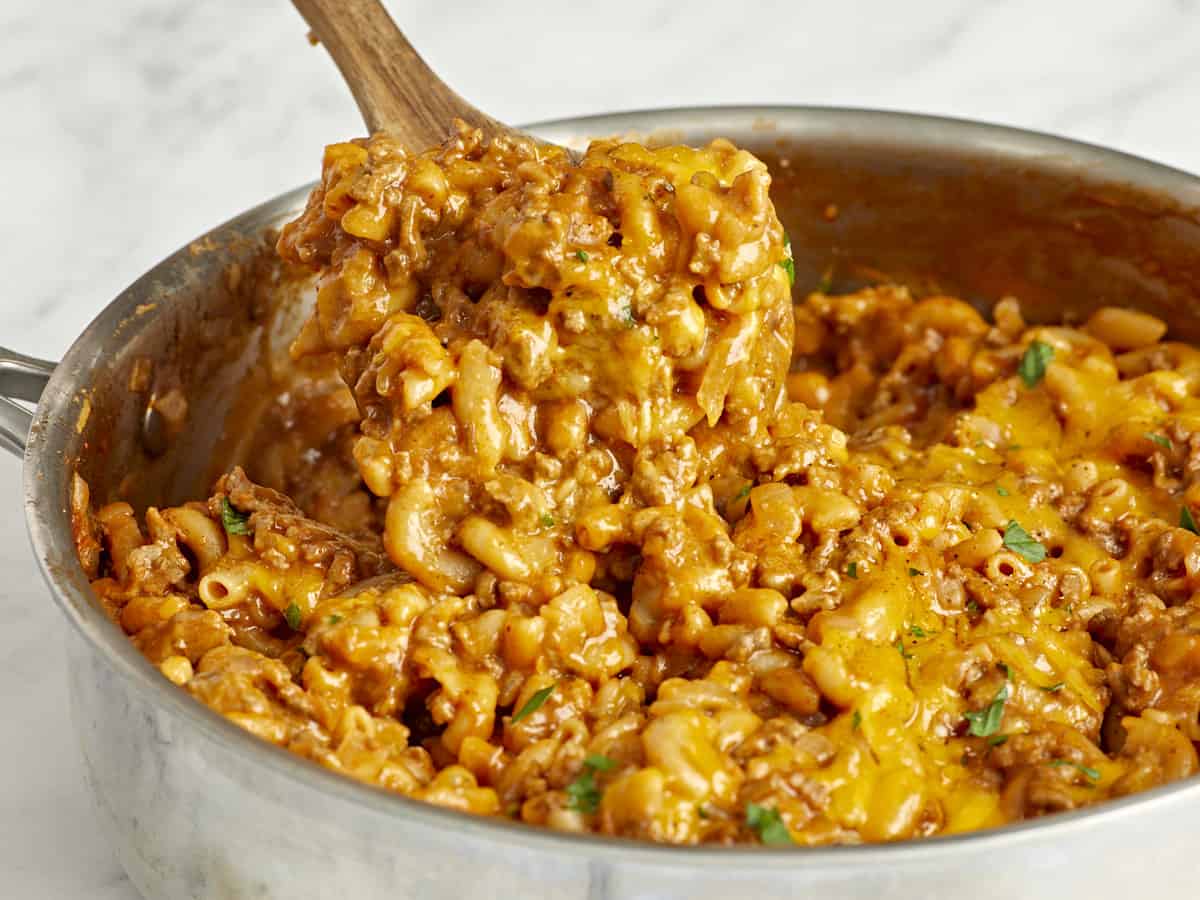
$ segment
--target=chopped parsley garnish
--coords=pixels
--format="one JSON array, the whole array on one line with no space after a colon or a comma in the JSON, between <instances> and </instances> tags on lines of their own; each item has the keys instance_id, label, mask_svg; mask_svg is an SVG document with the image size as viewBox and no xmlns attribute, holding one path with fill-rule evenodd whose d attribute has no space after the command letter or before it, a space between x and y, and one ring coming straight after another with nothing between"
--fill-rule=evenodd
<instances>
[{"instance_id":1,"label":"chopped parsley garnish","mask_svg":"<svg viewBox=\"0 0 1200 900\"><path fill-rule=\"evenodd\" d=\"M1068 760L1058 759L1049 761L1048 765L1055 767L1070 767L1074 768L1086 777L1090 782L1097 782L1101 779L1101 774L1097 769L1080 764Z\"/></svg>"},{"instance_id":2,"label":"chopped parsley garnish","mask_svg":"<svg viewBox=\"0 0 1200 900\"><path fill-rule=\"evenodd\" d=\"M791 253L791 248L790 237L785 231L784 236L784 244L787 254L784 260L781 261L777 264L787 273L789 281L789 286L793 286L796 280L794 260Z\"/></svg>"},{"instance_id":3,"label":"chopped parsley garnish","mask_svg":"<svg viewBox=\"0 0 1200 900\"><path fill-rule=\"evenodd\" d=\"M914 625L909 628L911 634L916 638L921 639L928 637L928 633L924 629L917 625Z\"/></svg>"},{"instance_id":4,"label":"chopped parsley garnish","mask_svg":"<svg viewBox=\"0 0 1200 900\"><path fill-rule=\"evenodd\" d=\"M328 625L335 625L339 623L343 620L343 616L336 614L328 616Z\"/></svg>"},{"instance_id":5,"label":"chopped parsley garnish","mask_svg":"<svg viewBox=\"0 0 1200 900\"><path fill-rule=\"evenodd\" d=\"M1054 349L1050 345L1035 340L1028 346L1021 359L1017 370L1026 387L1033 389L1041 382L1045 375L1046 368L1054 356Z\"/></svg>"},{"instance_id":6,"label":"chopped parsley garnish","mask_svg":"<svg viewBox=\"0 0 1200 900\"><path fill-rule=\"evenodd\" d=\"M895 647L905 661L906 660L913 658L913 654L907 651L902 638L897 640Z\"/></svg>"},{"instance_id":7,"label":"chopped parsley garnish","mask_svg":"<svg viewBox=\"0 0 1200 900\"><path fill-rule=\"evenodd\" d=\"M1197 525L1192 513L1189 507L1185 505L1181 508L1180 519L1180 527L1184 528L1189 531L1196 534L1200 534L1200 529Z\"/></svg>"},{"instance_id":8,"label":"chopped parsley garnish","mask_svg":"<svg viewBox=\"0 0 1200 900\"><path fill-rule=\"evenodd\" d=\"M555 521L554 517L548 514L543 514L540 518L540 523L542 527L547 528L553 527L555 525Z\"/></svg>"},{"instance_id":9,"label":"chopped parsley garnish","mask_svg":"<svg viewBox=\"0 0 1200 900\"><path fill-rule=\"evenodd\" d=\"M1010 735L1004 735L995 735L989 738L987 742L992 747L996 747L1001 746L1008 741Z\"/></svg>"},{"instance_id":10,"label":"chopped parsley garnish","mask_svg":"<svg viewBox=\"0 0 1200 900\"><path fill-rule=\"evenodd\" d=\"M1010 695L1009 686L1007 681L997 693L989 705L982 710L976 711L968 711L964 715L969 724L968 734L979 737L990 737L998 732L1002 719L1005 705Z\"/></svg>"},{"instance_id":11,"label":"chopped parsley garnish","mask_svg":"<svg viewBox=\"0 0 1200 900\"><path fill-rule=\"evenodd\" d=\"M1006 497L1010 495L1008 490L1002 485L997 485L996 491L998 495L1002 497Z\"/></svg>"},{"instance_id":12,"label":"chopped parsley garnish","mask_svg":"<svg viewBox=\"0 0 1200 900\"><path fill-rule=\"evenodd\" d=\"M1159 434L1147 432L1142 436L1159 446L1168 450L1172 449L1173 445L1169 437Z\"/></svg>"},{"instance_id":13,"label":"chopped parsley garnish","mask_svg":"<svg viewBox=\"0 0 1200 900\"><path fill-rule=\"evenodd\" d=\"M1040 686L1039 689L1047 693L1056 693L1062 690L1065 686L1065 682L1061 681L1047 686Z\"/></svg>"},{"instance_id":14,"label":"chopped parsley garnish","mask_svg":"<svg viewBox=\"0 0 1200 900\"><path fill-rule=\"evenodd\" d=\"M575 254L576 258L582 263L588 262L589 256L587 252L582 250L577 250Z\"/></svg>"},{"instance_id":15,"label":"chopped parsley garnish","mask_svg":"<svg viewBox=\"0 0 1200 900\"><path fill-rule=\"evenodd\" d=\"M618 764L616 761L602 754L589 754L584 761L584 766L595 771L609 771L615 769Z\"/></svg>"},{"instance_id":16,"label":"chopped parsley garnish","mask_svg":"<svg viewBox=\"0 0 1200 900\"><path fill-rule=\"evenodd\" d=\"M582 773L566 789L569 809L590 815L596 813L599 807L602 793L595 781L595 773L601 771L609 771L617 766L616 761L600 754L592 754L585 758Z\"/></svg>"},{"instance_id":17,"label":"chopped parsley garnish","mask_svg":"<svg viewBox=\"0 0 1200 900\"><path fill-rule=\"evenodd\" d=\"M232 505L227 497L223 497L221 503L221 518L223 526L227 533L233 535L244 535L252 533L249 524L249 514L240 512Z\"/></svg>"},{"instance_id":18,"label":"chopped parsley garnish","mask_svg":"<svg viewBox=\"0 0 1200 900\"><path fill-rule=\"evenodd\" d=\"M1046 549L1041 543L1037 541L1016 521L1012 519L1005 528L1003 536L1003 545L1031 563L1040 563L1046 558Z\"/></svg>"},{"instance_id":19,"label":"chopped parsley garnish","mask_svg":"<svg viewBox=\"0 0 1200 900\"><path fill-rule=\"evenodd\" d=\"M540 708L555 689L556 684L552 684L535 692L529 699L511 719L511 723L515 724Z\"/></svg>"},{"instance_id":20,"label":"chopped parsley garnish","mask_svg":"<svg viewBox=\"0 0 1200 900\"><path fill-rule=\"evenodd\" d=\"M786 257L777 264L788 274L789 286L794 285L796 278L794 261L791 257Z\"/></svg>"},{"instance_id":21,"label":"chopped parsley garnish","mask_svg":"<svg viewBox=\"0 0 1200 900\"><path fill-rule=\"evenodd\" d=\"M860 729L862 722L862 716L860 711L856 709L853 713L852 718L852 730L856 731Z\"/></svg>"},{"instance_id":22,"label":"chopped parsley garnish","mask_svg":"<svg viewBox=\"0 0 1200 900\"><path fill-rule=\"evenodd\" d=\"M913 567L909 567L907 570L908 575L911 577L916 577L924 575L925 573Z\"/></svg>"},{"instance_id":23,"label":"chopped parsley garnish","mask_svg":"<svg viewBox=\"0 0 1200 900\"><path fill-rule=\"evenodd\" d=\"M857 561L853 561L848 564L846 572L849 578L853 579L857 579Z\"/></svg>"},{"instance_id":24,"label":"chopped parsley garnish","mask_svg":"<svg viewBox=\"0 0 1200 900\"><path fill-rule=\"evenodd\" d=\"M289 604L284 613L285 618L289 627L294 631L298 631L301 627L302 617L301 610L295 602Z\"/></svg>"},{"instance_id":25,"label":"chopped parsley garnish","mask_svg":"<svg viewBox=\"0 0 1200 900\"><path fill-rule=\"evenodd\" d=\"M747 827L756 833L763 844L770 846L781 846L790 845L794 843L786 826L783 822L778 810L753 803L747 803L745 815Z\"/></svg>"},{"instance_id":26,"label":"chopped parsley garnish","mask_svg":"<svg viewBox=\"0 0 1200 900\"><path fill-rule=\"evenodd\" d=\"M753 485L750 483L741 488L733 498L735 502L742 500L748 497L751 491Z\"/></svg>"},{"instance_id":27,"label":"chopped parsley garnish","mask_svg":"<svg viewBox=\"0 0 1200 900\"><path fill-rule=\"evenodd\" d=\"M981 611L979 604L973 599L969 599L966 604L966 609L969 615L978 615Z\"/></svg>"}]
</instances>

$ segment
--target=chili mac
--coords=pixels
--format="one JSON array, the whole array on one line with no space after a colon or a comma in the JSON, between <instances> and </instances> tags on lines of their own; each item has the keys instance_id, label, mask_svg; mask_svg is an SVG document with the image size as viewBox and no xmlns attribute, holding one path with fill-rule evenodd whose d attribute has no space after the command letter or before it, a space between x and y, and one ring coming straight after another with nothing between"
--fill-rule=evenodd
<instances>
[{"instance_id":1,"label":"chili mac","mask_svg":"<svg viewBox=\"0 0 1200 900\"><path fill-rule=\"evenodd\" d=\"M596 141L578 163L560 149L463 128L441 147L416 155L384 135L327 147L320 185L278 241L279 254L316 274L316 306L291 348L306 373L268 413L275 438L249 471L230 470L207 501L137 514L125 502L94 507L79 477L71 498L79 556L105 608L169 680L258 737L379 788L448 807L552 828L675 843L810 845L889 841L987 828L1132 793L1196 773L1200 717L1200 349L1166 340L1165 323L1133 310L1106 307L1081 324L1028 325L1016 298L1000 299L987 319L964 301L884 284L837 296L798 283L763 162L721 140L701 149Z\"/></svg>"}]
</instances>

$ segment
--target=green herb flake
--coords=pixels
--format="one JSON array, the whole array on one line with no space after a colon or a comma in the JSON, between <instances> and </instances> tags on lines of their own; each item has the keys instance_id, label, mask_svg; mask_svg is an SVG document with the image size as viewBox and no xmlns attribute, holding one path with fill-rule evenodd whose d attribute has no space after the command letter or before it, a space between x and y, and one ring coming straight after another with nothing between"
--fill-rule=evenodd
<instances>
[{"instance_id":1,"label":"green herb flake","mask_svg":"<svg viewBox=\"0 0 1200 900\"><path fill-rule=\"evenodd\" d=\"M833 286L833 267L831 264L823 273L816 286L816 293L828 294Z\"/></svg>"},{"instance_id":2,"label":"green herb flake","mask_svg":"<svg viewBox=\"0 0 1200 900\"><path fill-rule=\"evenodd\" d=\"M249 514L240 512L232 505L227 497L223 497L221 503L221 518L223 526L227 533L233 535L245 535L250 534L252 530L249 525Z\"/></svg>"},{"instance_id":3,"label":"green herb flake","mask_svg":"<svg viewBox=\"0 0 1200 900\"><path fill-rule=\"evenodd\" d=\"M784 236L784 246L787 254L784 260L779 262L780 267L787 273L789 281L789 286L794 286L796 279L794 260L791 251L791 246L790 237L785 231Z\"/></svg>"},{"instance_id":4,"label":"green herb flake","mask_svg":"<svg viewBox=\"0 0 1200 900\"><path fill-rule=\"evenodd\" d=\"M595 782L594 773L586 769L577 779L567 786L566 791L568 800L567 805L569 809L589 815L597 813L602 795Z\"/></svg>"},{"instance_id":5,"label":"green herb flake","mask_svg":"<svg viewBox=\"0 0 1200 900\"><path fill-rule=\"evenodd\" d=\"M1184 528L1189 531L1195 534L1200 534L1200 529L1197 525L1189 506L1182 506L1180 516L1180 527Z\"/></svg>"},{"instance_id":6,"label":"green herb flake","mask_svg":"<svg viewBox=\"0 0 1200 900\"><path fill-rule=\"evenodd\" d=\"M909 577L916 577L923 576L925 573L922 571L913 567L909 567L907 570Z\"/></svg>"},{"instance_id":7,"label":"green herb flake","mask_svg":"<svg viewBox=\"0 0 1200 900\"><path fill-rule=\"evenodd\" d=\"M696 807L697 811L697 816L702 820L707 820L711 818L706 806L701 804Z\"/></svg>"},{"instance_id":8,"label":"green herb flake","mask_svg":"<svg viewBox=\"0 0 1200 900\"><path fill-rule=\"evenodd\" d=\"M862 715L860 711L856 709L853 713L852 718L852 730L857 731L861 728L862 720Z\"/></svg>"},{"instance_id":9,"label":"green herb flake","mask_svg":"<svg viewBox=\"0 0 1200 900\"><path fill-rule=\"evenodd\" d=\"M335 625L339 623L343 620L342 615L334 614L329 616L327 621L329 625Z\"/></svg>"},{"instance_id":10,"label":"green herb flake","mask_svg":"<svg viewBox=\"0 0 1200 900\"><path fill-rule=\"evenodd\" d=\"M1067 760L1060 759L1050 760L1048 764L1053 767L1071 767L1075 769L1085 776L1091 782L1098 782L1101 778L1101 774L1097 769L1080 764Z\"/></svg>"},{"instance_id":11,"label":"green herb flake","mask_svg":"<svg viewBox=\"0 0 1200 900\"><path fill-rule=\"evenodd\" d=\"M582 773L566 789L569 809L590 815L596 813L599 807L602 793L595 780L595 774L600 771L609 771L617 767L617 762L601 754L591 754L585 758Z\"/></svg>"},{"instance_id":12,"label":"green herb flake","mask_svg":"<svg viewBox=\"0 0 1200 900\"><path fill-rule=\"evenodd\" d=\"M1049 693L1057 693L1065 687L1065 682L1061 681L1047 686L1040 686L1039 689L1044 692Z\"/></svg>"},{"instance_id":13,"label":"green herb flake","mask_svg":"<svg viewBox=\"0 0 1200 900\"><path fill-rule=\"evenodd\" d=\"M748 497L754 484L750 483L741 488L733 498L736 503Z\"/></svg>"},{"instance_id":14,"label":"green herb flake","mask_svg":"<svg viewBox=\"0 0 1200 900\"><path fill-rule=\"evenodd\" d=\"M1163 448L1168 450L1172 449L1173 445L1169 437L1159 434L1147 432L1143 434L1146 439Z\"/></svg>"},{"instance_id":15,"label":"green herb flake","mask_svg":"<svg viewBox=\"0 0 1200 900\"><path fill-rule=\"evenodd\" d=\"M794 285L796 278L795 267L793 259L788 257L778 262L778 264L787 274L790 286Z\"/></svg>"},{"instance_id":16,"label":"green herb flake","mask_svg":"<svg viewBox=\"0 0 1200 900\"><path fill-rule=\"evenodd\" d=\"M587 263L589 259L589 256L587 252L583 250L577 250L575 254L576 258L582 263Z\"/></svg>"},{"instance_id":17,"label":"green herb flake","mask_svg":"<svg viewBox=\"0 0 1200 900\"><path fill-rule=\"evenodd\" d=\"M1031 563L1040 563L1046 558L1046 549L1041 543L1037 541L1016 521L1012 519L1005 528L1003 536L1003 545Z\"/></svg>"},{"instance_id":18,"label":"green herb flake","mask_svg":"<svg viewBox=\"0 0 1200 900\"><path fill-rule=\"evenodd\" d=\"M857 561L853 561L848 564L846 571L847 576L852 579L857 579L858 575L857 570Z\"/></svg>"},{"instance_id":19,"label":"green herb flake","mask_svg":"<svg viewBox=\"0 0 1200 900\"><path fill-rule=\"evenodd\" d=\"M584 761L584 766L595 771L610 771L618 767L618 762L602 754L589 754Z\"/></svg>"},{"instance_id":20,"label":"green herb flake","mask_svg":"<svg viewBox=\"0 0 1200 900\"><path fill-rule=\"evenodd\" d=\"M1050 345L1034 340L1028 347L1021 358L1017 371L1027 388L1033 389L1044 379L1046 369L1054 355L1054 349Z\"/></svg>"},{"instance_id":21,"label":"green herb flake","mask_svg":"<svg viewBox=\"0 0 1200 900\"><path fill-rule=\"evenodd\" d=\"M996 491L999 496L1003 497L1007 497L1011 494L1005 487L1001 485L997 485Z\"/></svg>"},{"instance_id":22,"label":"green herb flake","mask_svg":"<svg viewBox=\"0 0 1200 900\"><path fill-rule=\"evenodd\" d=\"M929 636L927 632L921 627L917 625L912 625L909 630L912 636L919 639L923 639Z\"/></svg>"},{"instance_id":23,"label":"green herb flake","mask_svg":"<svg viewBox=\"0 0 1200 900\"><path fill-rule=\"evenodd\" d=\"M299 631L302 621L302 614L300 609L295 602L289 604L284 613L285 618L289 627L294 631Z\"/></svg>"},{"instance_id":24,"label":"green herb flake","mask_svg":"<svg viewBox=\"0 0 1200 900\"><path fill-rule=\"evenodd\" d=\"M996 747L1001 746L1007 742L1009 738L1009 735L1004 735L995 735L989 738L987 742L991 747Z\"/></svg>"},{"instance_id":25,"label":"green herb flake","mask_svg":"<svg viewBox=\"0 0 1200 900\"><path fill-rule=\"evenodd\" d=\"M753 803L747 803L745 817L747 827L756 833L763 844L770 846L786 846L794 843L788 830L782 819L778 810Z\"/></svg>"},{"instance_id":26,"label":"green herb flake","mask_svg":"<svg viewBox=\"0 0 1200 900\"><path fill-rule=\"evenodd\" d=\"M902 638L897 640L895 647L904 660L913 659L913 654L907 651Z\"/></svg>"},{"instance_id":27,"label":"green herb flake","mask_svg":"<svg viewBox=\"0 0 1200 900\"><path fill-rule=\"evenodd\" d=\"M515 724L521 720L539 709L545 702L554 690L557 684L552 684L535 692L529 699L511 719L511 723Z\"/></svg>"},{"instance_id":28,"label":"green herb flake","mask_svg":"<svg viewBox=\"0 0 1200 900\"><path fill-rule=\"evenodd\" d=\"M1010 694L1007 681L996 694L992 701L984 709L977 711L968 711L964 715L969 724L968 733L973 736L986 738L996 734L999 729L1003 716L1004 708Z\"/></svg>"},{"instance_id":29,"label":"green herb flake","mask_svg":"<svg viewBox=\"0 0 1200 900\"><path fill-rule=\"evenodd\" d=\"M625 305L621 311L621 319L625 326L627 328L631 329L636 327L637 323L632 306L630 305Z\"/></svg>"},{"instance_id":30,"label":"green herb flake","mask_svg":"<svg viewBox=\"0 0 1200 900\"><path fill-rule=\"evenodd\" d=\"M969 615L979 615L981 611L979 604L973 599L967 600L966 609Z\"/></svg>"},{"instance_id":31,"label":"green herb flake","mask_svg":"<svg viewBox=\"0 0 1200 900\"><path fill-rule=\"evenodd\" d=\"M1012 679L1012 672L1010 667L1006 662L1000 661L997 664L997 668L1005 674L1006 680L1011 681Z\"/></svg>"},{"instance_id":32,"label":"green herb flake","mask_svg":"<svg viewBox=\"0 0 1200 900\"><path fill-rule=\"evenodd\" d=\"M550 528L555 525L555 521L554 517L548 514L543 514L540 518L540 523L543 528Z\"/></svg>"}]
</instances>

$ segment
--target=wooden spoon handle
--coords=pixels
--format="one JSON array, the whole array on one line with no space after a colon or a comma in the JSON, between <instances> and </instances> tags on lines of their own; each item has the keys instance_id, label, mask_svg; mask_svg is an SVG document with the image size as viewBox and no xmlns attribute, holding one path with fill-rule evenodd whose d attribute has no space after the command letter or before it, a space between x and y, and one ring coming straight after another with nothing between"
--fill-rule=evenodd
<instances>
[{"instance_id":1,"label":"wooden spoon handle","mask_svg":"<svg viewBox=\"0 0 1200 900\"><path fill-rule=\"evenodd\" d=\"M512 130L487 116L450 89L419 56L378 0L292 0L320 42L327 48L348 84L370 132L387 131L418 152L443 140L451 131L455 116L492 134Z\"/></svg>"}]
</instances>

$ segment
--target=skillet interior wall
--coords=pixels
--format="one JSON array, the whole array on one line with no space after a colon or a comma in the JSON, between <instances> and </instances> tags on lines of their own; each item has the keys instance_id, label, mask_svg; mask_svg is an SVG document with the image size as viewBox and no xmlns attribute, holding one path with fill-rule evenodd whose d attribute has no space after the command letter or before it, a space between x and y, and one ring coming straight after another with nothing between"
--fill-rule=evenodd
<instances>
[{"instance_id":1,"label":"skillet interior wall","mask_svg":"<svg viewBox=\"0 0 1200 900\"><path fill-rule=\"evenodd\" d=\"M148 505L171 505L206 496L226 462L223 451L233 424L230 415L251 382L250 376L261 364L266 326L266 296L281 280L281 266L275 261L272 241L259 228L252 231L226 228L185 248L127 290L138 300L134 313L119 322L95 358L90 384L79 399L80 414L67 458L90 485L94 505L121 499L132 503L140 515Z\"/></svg>"},{"instance_id":2,"label":"skillet interior wall","mask_svg":"<svg viewBox=\"0 0 1200 900\"><path fill-rule=\"evenodd\" d=\"M1060 159L1034 163L981 154L920 153L906 147L840 141L755 147L774 173L773 199L791 238L797 276L796 292L812 291L825 278L839 292L886 280L908 285L918 296L943 293L969 300L984 312L1005 295L1016 295L1030 321L1081 321L1101 305L1124 305L1143 309L1171 323L1170 339L1200 342L1200 211L1180 207L1174 200L1104 179L1102 171L1079 169L1068 174L1069 163Z\"/></svg>"}]
</instances>

